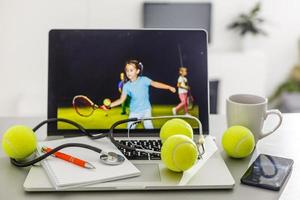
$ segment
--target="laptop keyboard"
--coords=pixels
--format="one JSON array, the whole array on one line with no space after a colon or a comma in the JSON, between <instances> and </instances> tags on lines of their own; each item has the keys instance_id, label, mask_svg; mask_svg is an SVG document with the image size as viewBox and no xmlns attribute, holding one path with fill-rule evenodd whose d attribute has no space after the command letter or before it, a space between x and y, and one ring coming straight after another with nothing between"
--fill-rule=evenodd
<instances>
[{"instance_id":1,"label":"laptop keyboard","mask_svg":"<svg viewBox=\"0 0 300 200\"><path fill-rule=\"evenodd\" d=\"M118 140L121 144L132 147L133 146L134 146L139 149L145 148L143 149L158 151L160 152L161 148L161 141L159 140ZM141 152L130 150L124 148L118 147L119 149L127 159L132 160L160 160L160 154L151 153L151 154L143 152Z\"/></svg>"}]
</instances>

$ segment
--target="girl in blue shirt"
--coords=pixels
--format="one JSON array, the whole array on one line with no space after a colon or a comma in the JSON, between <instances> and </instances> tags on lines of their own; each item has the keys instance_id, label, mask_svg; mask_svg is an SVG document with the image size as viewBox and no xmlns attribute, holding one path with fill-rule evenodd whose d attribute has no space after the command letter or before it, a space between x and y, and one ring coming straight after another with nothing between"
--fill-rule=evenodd
<instances>
[{"instance_id":1,"label":"girl in blue shirt","mask_svg":"<svg viewBox=\"0 0 300 200\"><path fill-rule=\"evenodd\" d=\"M135 118L133 117L142 118L147 118L152 116L151 111L151 106L149 98L149 86L161 89L165 89L170 91L173 93L177 92L175 88L166 84L158 82L152 80L147 77L139 75L142 73L143 64L136 60L130 60L126 62L125 71L126 76L129 81L124 84L122 92L120 98L116 100L111 103L110 107L115 107L122 104L126 99L127 95L131 97L130 104L130 111L129 118ZM151 120L144 120L144 129L153 129L153 125ZM128 123L127 125L128 129L132 123ZM134 124L131 128L135 128Z\"/></svg>"}]
</instances>

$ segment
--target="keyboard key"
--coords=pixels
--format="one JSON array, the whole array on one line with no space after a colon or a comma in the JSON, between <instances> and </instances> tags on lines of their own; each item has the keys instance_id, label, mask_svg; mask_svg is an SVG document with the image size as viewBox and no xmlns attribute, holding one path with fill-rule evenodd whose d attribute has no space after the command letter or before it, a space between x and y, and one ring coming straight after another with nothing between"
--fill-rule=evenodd
<instances>
[{"instance_id":1,"label":"keyboard key","mask_svg":"<svg viewBox=\"0 0 300 200\"><path fill-rule=\"evenodd\" d=\"M159 154L151 154L150 156L150 160L161 160L161 158Z\"/></svg>"}]
</instances>

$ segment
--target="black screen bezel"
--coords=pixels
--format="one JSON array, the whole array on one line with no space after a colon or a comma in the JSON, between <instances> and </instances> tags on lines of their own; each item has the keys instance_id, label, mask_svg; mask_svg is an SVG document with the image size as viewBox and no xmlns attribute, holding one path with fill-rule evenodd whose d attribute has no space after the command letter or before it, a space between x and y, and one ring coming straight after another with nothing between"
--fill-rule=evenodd
<instances>
[{"instance_id":1,"label":"black screen bezel","mask_svg":"<svg viewBox=\"0 0 300 200\"><path fill-rule=\"evenodd\" d=\"M202 70L205 74L205 79L202 83L206 83L202 86L205 88L205 95L207 100L204 104L206 109L202 111L202 115L200 115L200 121L206 122L202 124L203 130L203 134L209 134L209 98L207 62L207 43L208 45L207 36L207 31L200 29L139 29L54 29L49 31L48 50L48 102L47 113L48 119L57 117L57 107L54 105L55 99L54 91L52 89L53 80L51 79L53 72L52 61L53 57L52 53L51 38L54 34L53 33L68 31L112 31L110 32L121 31L127 32L134 31L184 31L188 34L189 31L198 32L201 42L205 45L203 53L203 63L205 63L205 69ZM57 130L57 123L50 123L47 127L47 136L77 136L83 134L78 130ZM158 136L159 129L153 129L149 130L143 129L136 129L138 130L133 130L131 136L140 136L145 137L154 136ZM115 136L125 136L127 133L127 129L115 129ZM88 129L88 131L92 133L107 132L109 129ZM194 127L194 135L199 134L199 129Z\"/></svg>"}]
</instances>

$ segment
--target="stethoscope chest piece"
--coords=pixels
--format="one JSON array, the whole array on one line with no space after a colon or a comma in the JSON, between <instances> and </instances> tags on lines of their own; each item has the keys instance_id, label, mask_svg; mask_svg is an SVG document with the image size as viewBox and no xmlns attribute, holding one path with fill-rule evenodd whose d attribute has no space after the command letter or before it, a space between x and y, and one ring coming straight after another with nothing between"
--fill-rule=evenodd
<instances>
[{"instance_id":1,"label":"stethoscope chest piece","mask_svg":"<svg viewBox=\"0 0 300 200\"><path fill-rule=\"evenodd\" d=\"M107 152L109 153L101 154L100 157L100 162L101 162L107 165L118 165L122 164L125 160L124 156L118 154L113 152Z\"/></svg>"}]
</instances>

